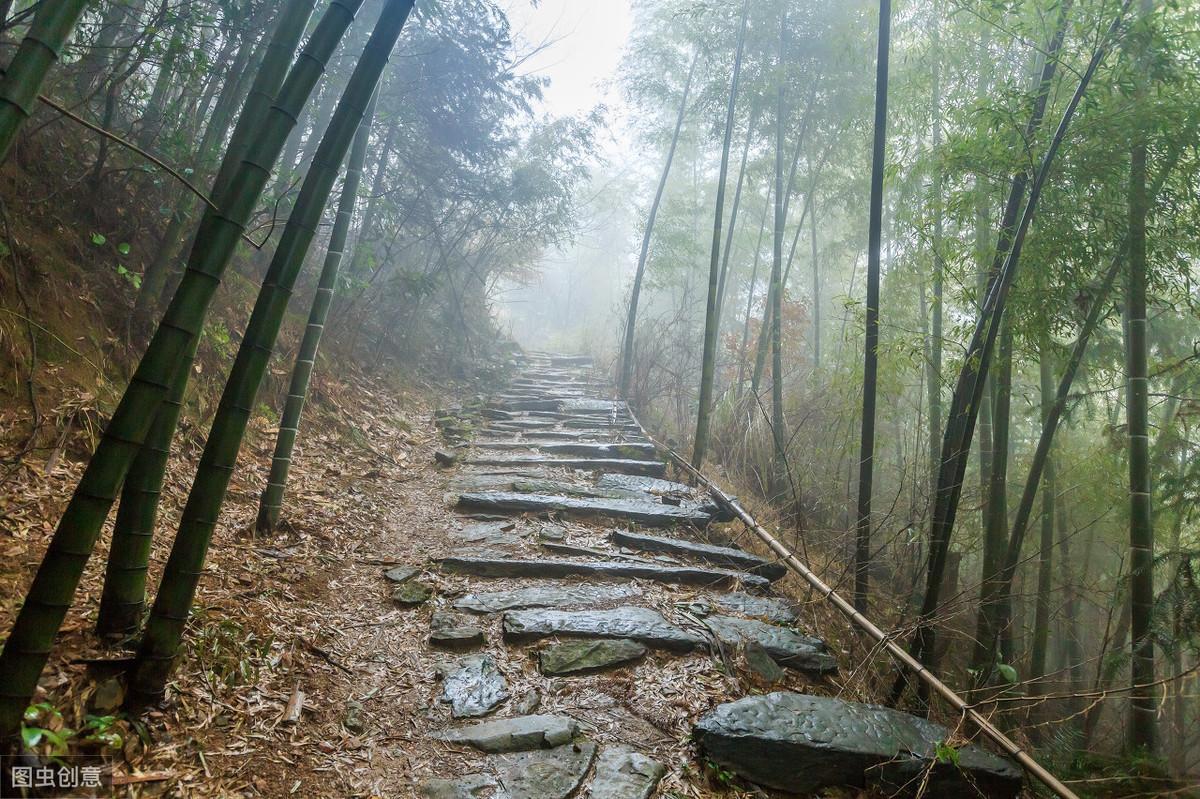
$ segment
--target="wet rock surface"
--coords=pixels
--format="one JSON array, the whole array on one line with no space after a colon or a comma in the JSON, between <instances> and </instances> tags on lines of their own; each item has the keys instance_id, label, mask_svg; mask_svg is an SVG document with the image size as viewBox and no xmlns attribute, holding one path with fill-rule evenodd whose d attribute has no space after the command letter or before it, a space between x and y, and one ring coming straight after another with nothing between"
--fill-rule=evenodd
<instances>
[{"instance_id":1,"label":"wet rock surface","mask_svg":"<svg viewBox=\"0 0 1200 799\"><path fill-rule=\"evenodd\" d=\"M548 559L537 560L531 559L474 557L467 555L455 555L439 560L443 569L457 573L488 577L513 577L546 578L577 576L644 579L667 583L698 585L740 584L761 587L768 585L766 578L741 572L693 567L659 566L633 562L601 561L579 561Z\"/></svg>"},{"instance_id":2,"label":"wet rock surface","mask_svg":"<svg viewBox=\"0 0 1200 799\"><path fill-rule=\"evenodd\" d=\"M705 646L705 638L670 623L659 612L646 608L629 606L606 610L565 611L544 609L509 611L501 618L505 640L518 643L554 636L611 639L629 639L654 648L686 652Z\"/></svg>"},{"instance_id":3,"label":"wet rock surface","mask_svg":"<svg viewBox=\"0 0 1200 799\"><path fill-rule=\"evenodd\" d=\"M473 621L471 617L447 611L436 611L431 618L430 644L440 648L459 650L465 650L477 647L484 643L484 633Z\"/></svg>"},{"instance_id":4,"label":"wet rock surface","mask_svg":"<svg viewBox=\"0 0 1200 799\"><path fill-rule=\"evenodd\" d=\"M769 624L756 620L714 615L706 618L704 622L723 645L735 647L744 642L752 642L763 648L779 665L814 674L825 674L837 671L837 662L829 653L823 641L799 633L788 628Z\"/></svg>"},{"instance_id":5,"label":"wet rock surface","mask_svg":"<svg viewBox=\"0 0 1200 799\"><path fill-rule=\"evenodd\" d=\"M615 640L570 641L545 647L538 654L539 670L546 676L562 676L588 673L628 663L639 659L644 656L647 650L643 644L628 639L613 639Z\"/></svg>"},{"instance_id":6,"label":"wet rock surface","mask_svg":"<svg viewBox=\"0 0 1200 799\"><path fill-rule=\"evenodd\" d=\"M770 561L756 555L738 549L673 538L641 534L618 530L610 533L610 539L614 545L650 552L662 552L687 556L717 565L734 568L761 575L771 580L777 580L786 575L787 569L783 564Z\"/></svg>"},{"instance_id":7,"label":"wet rock surface","mask_svg":"<svg viewBox=\"0 0 1200 799\"><path fill-rule=\"evenodd\" d=\"M458 507L497 512L528 513L551 512L577 516L598 516L633 521L646 526L670 526L689 524L703 527L711 521L711 515L695 506L675 506L631 499L603 498L584 498L560 495L496 491L464 492L458 497Z\"/></svg>"},{"instance_id":8,"label":"wet rock surface","mask_svg":"<svg viewBox=\"0 0 1200 799\"><path fill-rule=\"evenodd\" d=\"M570 717L550 714L537 714L505 719L498 719L455 728L438 733L433 737L447 742L468 745L485 752L498 753L557 747L570 742L578 730L578 723Z\"/></svg>"},{"instance_id":9,"label":"wet rock surface","mask_svg":"<svg viewBox=\"0 0 1200 799\"><path fill-rule=\"evenodd\" d=\"M582 783L590 767L596 752L595 744L588 742L566 744L552 749L521 752L497 756L497 776L509 799L564 799L573 795Z\"/></svg>"},{"instance_id":10,"label":"wet rock surface","mask_svg":"<svg viewBox=\"0 0 1200 799\"><path fill-rule=\"evenodd\" d=\"M486 715L509 697L508 684L490 655L480 654L470 656L439 666L438 672L443 682L440 701L451 705L451 714L453 718L475 717Z\"/></svg>"},{"instance_id":11,"label":"wet rock surface","mask_svg":"<svg viewBox=\"0 0 1200 799\"><path fill-rule=\"evenodd\" d=\"M560 468L591 470L620 471L625 473L655 476L664 474L666 470L665 464L659 461L619 458L558 457L550 456L533 455L529 456L508 456L502 457L474 456L465 461L472 465L501 466L509 467L522 466L548 466Z\"/></svg>"},{"instance_id":12,"label":"wet rock surface","mask_svg":"<svg viewBox=\"0 0 1200 799\"><path fill-rule=\"evenodd\" d=\"M419 788L419 794L426 799L503 799L504 795L494 777L486 774L469 774L457 779L445 779L437 778L426 781Z\"/></svg>"},{"instance_id":13,"label":"wet rock surface","mask_svg":"<svg viewBox=\"0 0 1200 799\"><path fill-rule=\"evenodd\" d=\"M947 740L952 733L933 722L884 707L790 692L775 692L723 704L701 717L694 729L694 737L706 756L749 782L793 793L810 793L836 786L893 788L912 781L929 769L926 796L954 796L1017 797L1022 785L1021 773L1012 762L971 745L959 749L958 765L938 762L934 750L937 742Z\"/></svg>"},{"instance_id":14,"label":"wet rock surface","mask_svg":"<svg viewBox=\"0 0 1200 799\"><path fill-rule=\"evenodd\" d=\"M509 610L537 607L554 607L558 608L588 605L604 604L642 595L641 590L634 585L605 585L576 584L558 586L538 585L512 590L473 593L455 600L453 608L479 613L494 613Z\"/></svg>"},{"instance_id":15,"label":"wet rock surface","mask_svg":"<svg viewBox=\"0 0 1200 799\"><path fill-rule=\"evenodd\" d=\"M648 799L666 772L664 765L628 747L609 747L602 750L596 762L595 773L591 785L590 799Z\"/></svg>"},{"instance_id":16,"label":"wet rock surface","mask_svg":"<svg viewBox=\"0 0 1200 799\"><path fill-rule=\"evenodd\" d=\"M794 604L789 600L773 597L757 596L741 592L734 592L715 596L711 599L723 609L748 616L757 617L776 624L792 624L798 619Z\"/></svg>"}]
</instances>

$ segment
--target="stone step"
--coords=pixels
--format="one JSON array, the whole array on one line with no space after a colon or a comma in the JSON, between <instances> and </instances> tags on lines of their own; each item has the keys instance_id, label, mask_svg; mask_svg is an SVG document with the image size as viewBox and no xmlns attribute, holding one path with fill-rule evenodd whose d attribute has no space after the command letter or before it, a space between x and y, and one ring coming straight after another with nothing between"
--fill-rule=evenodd
<instances>
[{"instance_id":1,"label":"stone step","mask_svg":"<svg viewBox=\"0 0 1200 799\"><path fill-rule=\"evenodd\" d=\"M619 639L568 641L542 648L538 653L538 669L545 676L567 676L590 673L615 666L622 665L641 659L647 651L646 646L635 640Z\"/></svg>"},{"instance_id":2,"label":"stone step","mask_svg":"<svg viewBox=\"0 0 1200 799\"><path fill-rule=\"evenodd\" d=\"M484 654L466 656L459 660L440 664L437 669L442 681L441 702L451 705L451 714L453 718L475 717L488 714L509 697L508 685L491 656Z\"/></svg>"},{"instance_id":3,"label":"stone step","mask_svg":"<svg viewBox=\"0 0 1200 799\"><path fill-rule=\"evenodd\" d=\"M495 512L525 513L550 512L584 517L597 516L635 522L647 526L659 527L690 524L700 527L707 525L712 518L706 509L689 504L677 506L630 499L600 498L580 498L561 495L533 494L499 491L483 491L461 493L457 503L459 507Z\"/></svg>"},{"instance_id":4,"label":"stone step","mask_svg":"<svg viewBox=\"0 0 1200 799\"><path fill-rule=\"evenodd\" d=\"M751 619L744 619L718 615L705 618L704 623L721 643L731 648L744 643L751 643L759 646L780 666L815 675L831 674L837 671L837 662L829 652L825 643L819 639L803 635L791 629Z\"/></svg>"},{"instance_id":5,"label":"stone step","mask_svg":"<svg viewBox=\"0 0 1200 799\"><path fill-rule=\"evenodd\" d=\"M737 549L667 537L655 536L617 530L610 533L610 541L615 545L648 552L656 552L687 556L709 563L759 574L773 581L785 576L788 570L784 564L771 561L754 554Z\"/></svg>"},{"instance_id":6,"label":"stone step","mask_svg":"<svg viewBox=\"0 0 1200 799\"><path fill-rule=\"evenodd\" d=\"M602 458L560 458L539 455L525 456L494 457L484 455L471 457L466 460L467 465L497 466L502 467L538 466L571 469L617 471L632 474L655 476L664 474L667 468L663 462L628 459Z\"/></svg>"},{"instance_id":7,"label":"stone step","mask_svg":"<svg viewBox=\"0 0 1200 799\"><path fill-rule=\"evenodd\" d=\"M642 579L671 584L706 585L723 585L740 584L753 587L764 587L770 583L761 576L728 570L665 566L609 561L576 561L556 559L518 559L477 557L453 555L440 559L441 567L448 571L482 577L560 578L573 576L626 579Z\"/></svg>"},{"instance_id":8,"label":"stone step","mask_svg":"<svg viewBox=\"0 0 1200 799\"><path fill-rule=\"evenodd\" d=\"M953 762L942 762L935 747L953 736L945 727L915 716L881 706L788 692L776 692L722 704L703 716L694 727L694 737L707 758L751 782L790 793L811 794L839 786L878 790L889 795L921 785L926 796L1016 798L1022 787L1022 773L1012 762L972 745L959 747Z\"/></svg>"},{"instance_id":9,"label":"stone step","mask_svg":"<svg viewBox=\"0 0 1200 799\"><path fill-rule=\"evenodd\" d=\"M511 643L524 643L555 636L594 639L628 639L652 648L681 652L687 652L706 647L707 639L703 636L683 629L669 622L659 613L649 608L626 606L607 610L564 611L553 609L539 609L507 611L502 618L502 627L505 641Z\"/></svg>"},{"instance_id":10,"label":"stone step","mask_svg":"<svg viewBox=\"0 0 1200 799\"><path fill-rule=\"evenodd\" d=\"M549 441L525 441L484 439L472 442L475 448L481 450L537 450L544 454L567 455L577 455L596 458L636 459L644 456L654 458L657 454L657 450L652 444L631 442L613 443L586 442L553 440Z\"/></svg>"},{"instance_id":11,"label":"stone step","mask_svg":"<svg viewBox=\"0 0 1200 799\"><path fill-rule=\"evenodd\" d=\"M604 748L596 762L595 773L590 786L589 799L649 799L666 773L666 766L628 747L621 746Z\"/></svg>"},{"instance_id":12,"label":"stone step","mask_svg":"<svg viewBox=\"0 0 1200 799\"><path fill-rule=\"evenodd\" d=\"M611 603L641 596L642 590L633 584L602 584L571 583L560 585L536 585L509 590L471 593L453 601L454 609L480 613L493 613L535 607L567 608Z\"/></svg>"},{"instance_id":13,"label":"stone step","mask_svg":"<svg viewBox=\"0 0 1200 799\"><path fill-rule=\"evenodd\" d=\"M499 753L540 749L556 747L570 742L578 731L578 724L570 717L551 714L537 714L504 719L497 719L450 729L430 736L438 740L468 745L484 752Z\"/></svg>"}]
</instances>

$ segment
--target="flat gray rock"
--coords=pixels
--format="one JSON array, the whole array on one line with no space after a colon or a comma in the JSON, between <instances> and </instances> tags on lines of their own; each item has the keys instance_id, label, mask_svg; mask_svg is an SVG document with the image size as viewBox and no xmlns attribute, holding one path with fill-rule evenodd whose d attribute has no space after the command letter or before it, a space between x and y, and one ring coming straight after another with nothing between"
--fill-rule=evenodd
<instances>
[{"instance_id":1,"label":"flat gray rock","mask_svg":"<svg viewBox=\"0 0 1200 799\"><path fill-rule=\"evenodd\" d=\"M603 748L596 762L595 773L590 786L590 799L648 799L666 772L664 765L630 748L619 746Z\"/></svg>"},{"instance_id":2,"label":"flat gray rock","mask_svg":"<svg viewBox=\"0 0 1200 799\"><path fill-rule=\"evenodd\" d=\"M779 598L756 596L742 592L733 592L714 596L712 600L723 609L740 613L744 615L762 618L770 622L780 624L790 624L798 620L794 605L788 600Z\"/></svg>"},{"instance_id":3,"label":"flat gray rock","mask_svg":"<svg viewBox=\"0 0 1200 799\"><path fill-rule=\"evenodd\" d=\"M487 714L509 697L507 682L489 655L479 654L466 657L452 663L439 665L438 671L443 680L442 692L440 700L451 705L451 715L456 718L481 716Z\"/></svg>"},{"instance_id":4,"label":"flat gray rock","mask_svg":"<svg viewBox=\"0 0 1200 799\"><path fill-rule=\"evenodd\" d=\"M610 533L610 539L614 545L628 547L643 551L668 553L687 556L710 563L759 574L771 580L780 579L788 573L784 565L738 549L667 537L640 534L627 531L616 530Z\"/></svg>"},{"instance_id":5,"label":"flat gray rock","mask_svg":"<svg viewBox=\"0 0 1200 799\"><path fill-rule=\"evenodd\" d=\"M482 774L470 774L453 780L436 778L426 781L418 789L421 796L425 799L504 799L505 795L492 775Z\"/></svg>"},{"instance_id":6,"label":"flat gray rock","mask_svg":"<svg viewBox=\"0 0 1200 799\"><path fill-rule=\"evenodd\" d=\"M574 442L544 442L537 445L543 453L567 455L578 455L599 458L623 458L630 459L655 458L658 453L653 444L645 443L596 443Z\"/></svg>"},{"instance_id":7,"label":"flat gray rock","mask_svg":"<svg viewBox=\"0 0 1200 799\"><path fill-rule=\"evenodd\" d=\"M631 662L644 656L647 650L643 644L627 639L568 641L546 647L538 653L539 669L542 674L549 676L562 676L588 673Z\"/></svg>"},{"instance_id":8,"label":"flat gray rock","mask_svg":"<svg viewBox=\"0 0 1200 799\"><path fill-rule=\"evenodd\" d=\"M544 466L571 469L616 471L632 474L656 476L666 472L666 464L660 461L614 458L554 457L547 455L532 455L530 456L509 456L503 457L473 456L465 462L470 465L502 466L506 467L525 466Z\"/></svg>"},{"instance_id":9,"label":"flat gray rock","mask_svg":"<svg viewBox=\"0 0 1200 799\"><path fill-rule=\"evenodd\" d=\"M479 613L492 613L532 607L550 607L561 608L587 605L604 604L642 595L642 591L633 585L600 585L577 584L557 586L534 586L506 591L480 592L461 597L453 602L453 608Z\"/></svg>"},{"instance_id":10,"label":"flat gray rock","mask_svg":"<svg viewBox=\"0 0 1200 799\"><path fill-rule=\"evenodd\" d=\"M494 753L521 751L556 747L570 742L578 730L578 724L571 717L549 714L538 714L505 719L498 719L452 729L433 735L438 740L468 745L485 752Z\"/></svg>"},{"instance_id":11,"label":"flat gray rock","mask_svg":"<svg viewBox=\"0 0 1200 799\"><path fill-rule=\"evenodd\" d=\"M403 565L399 565L390 568L384 571L384 578L395 583L402 583L407 581L419 573L420 569L417 567Z\"/></svg>"},{"instance_id":12,"label":"flat gray rock","mask_svg":"<svg viewBox=\"0 0 1200 799\"><path fill-rule=\"evenodd\" d=\"M579 561L552 559L531 559L474 557L464 554L445 557L439 560L444 570L483 577L523 577L543 579L576 576L607 578L642 579L674 584L709 585L740 583L751 587L764 587L770 583L763 577L742 572L711 568L662 566L633 562L603 561Z\"/></svg>"},{"instance_id":13,"label":"flat gray rock","mask_svg":"<svg viewBox=\"0 0 1200 799\"><path fill-rule=\"evenodd\" d=\"M655 494L692 494L696 491L688 485L659 478L610 473L606 473L599 476L596 482L598 486L606 488L630 490Z\"/></svg>"},{"instance_id":14,"label":"flat gray rock","mask_svg":"<svg viewBox=\"0 0 1200 799\"><path fill-rule=\"evenodd\" d=\"M921 718L880 706L787 692L776 692L722 704L700 718L692 733L706 757L750 782L787 792L806 794L841 785L860 788L882 787L891 791L906 783L919 781L926 770L930 770L926 796L1016 798L1022 787L1022 773L1012 762L971 745L958 749L958 764L937 762L935 746L952 735L946 728Z\"/></svg>"},{"instance_id":15,"label":"flat gray rock","mask_svg":"<svg viewBox=\"0 0 1200 799\"><path fill-rule=\"evenodd\" d=\"M515 531L516 525L511 521L496 521L469 525L460 530L450 530L449 534L452 538L470 543L504 547L518 545L522 542L521 536Z\"/></svg>"},{"instance_id":16,"label":"flat gray rock","mask_svg":"<svg viewBox=\"0 0 1200 799\"><path fill-rule=\"evenodd\" d=\"M472 649L484 643L484 632L475 625L472 618L451 612L440 610L433 613L431 620L430 644L437 647L458 650Z\"/></svg>"},{"instance_id":17,"label":"flat gray rock","mask_svg":"<svg viewBox=\"0 0 1200 799\"><path fill-rule=\"evenodd\" d=\"M757 620L715 615L707 618L703 621L724 645L734 647L743 642L752 642L762 647L779 665L812 674L825 674L837 671L837 664L824 642L819 639L803 635L788 628L769 624Z\"/></svg>"},{"instance_id":18,"label":"flat gray rock","mask_svg":"<svg viewBox=\"0 0 1200 799\"><path fill-rule=\"evenodd\" d=\"M695 506L675 506L631 499L599 498L583 498L558 495L495 491L461 493L457 501L457 506L496 512L521 513L551 512L585 517L598 516L636 522L646 526L666 527L687 524L703 527L713 519L710 514Z\"/></svg>"},{"instance_id":19,"label":"flat gray rock","mask_svg":"<svg viewBox=\"0 0 1200 799\"><path fill-rule=\"evenodd\" d=\"M501 620L505 640L519 643L555 636L601 639L629 639L654 648L685 652L704 646L705 639L672 624L656 611L647 608L627 606L608 610L565 611L549 609L520 610L506 612Z\"/></svg>"},{"instance_id":20,"label":"flat gray rock","mask_svg":"<svg viewBox=\"0 0 1200 799\"><path fill-rule=\"evenodd\" d=\"M508 799L565 799L576 792L584 780L595 754L595 744L588 742L568 744L551 749L497 755L497 780L506 790Z\"/></svg>"}]
</instances>

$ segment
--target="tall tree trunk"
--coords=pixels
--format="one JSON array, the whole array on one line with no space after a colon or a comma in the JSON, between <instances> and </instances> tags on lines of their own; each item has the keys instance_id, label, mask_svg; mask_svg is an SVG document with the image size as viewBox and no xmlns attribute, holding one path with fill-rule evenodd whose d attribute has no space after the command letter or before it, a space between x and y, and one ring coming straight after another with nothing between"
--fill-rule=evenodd
<instances>
[{"instance_id":1,"label":"tall tree trunk","mask_svg":"<svg viewBox=\"0 0 1200 799\"><path fill-rule=\"evenodd\" d=\"M1035 598L1035 615L1030 672L1030 694L1037 695L1046 692L1047 656L1049 641L1053 556L1055 541L1055 508L1057 491L1054 458L1050 455L1041 489L1042 501L1041 537L1038 562L1037 592ZM1049 417L1055 398L1049 334L1043 334L1039 354L1039 367L1042 419L1044 424Z\"/></svg>"},{"instance_id":2,"label":"tall tree trunk","mask_svg":"<svg viewBox=\"0 0 1200 799\"><path fill-rule=\"evenodd\" d=\"M818 259L818 251L816 207L815 198L810 204L812 209L809 215L810 226L812 281L812 330L813 364L814 371L819 369L821 364L821 323L820 304L821 300L820 283L820 275ZM810 194L815 194L815 186Z\"/></svg>"},{"instance_id":3,"label":"tall tree trunk","mask_svg":"<svg viewBox=\"0 0 1200 799\"><path fill-rule=\"evenodd\" d=\"M697 47L694 53L680 101L675 126L665 162L648 215L631 292L624 334L619 388L622 396L627 398L631 388L634 366L634 349L638 304L647 261L654 224L670 172L685 115L693 78L701 49Z\"/></svg>"},{"instance_id":4,"label":"tall tree trunk","mask_svg":"<svg viewBox=\"0 0 1200 799\"><path fill-rule=\"evenodd\" d=\"M220 212L207 210L183 279L62 516L0 656L0 672L8 676L0 689L0 737L15 730L34 690L56 634L71 603L84 568L121 485L175 379L190 371L191 363L183 361L200 331L215 291L253 211L284 140L357 8L358 0L344 0L331 6L280 90L278 98L256 125L253 146L229 168L229 191L214 193L227 201Z\"/></svg>"},{"instance_id":5,"label":"tall tree trunk","mask_svg":"<svg viewBox=\"0 0 1200 799\"><path fill-rule=\"evenodd\" d=\"M942 249L944 234L943 205L943 174L939 165L934 172L932 190L932 206L934 229L931 247L933 271L927 370L928 442L930 493L931 502L936 489L940 437L942 429L943 313L944 273ZM931 32L932 51L934 60L931 87L932 146L935 151L941 147L943 130L941 87L941 57L939 20L935 18ZM940 16L941 2L934 2L935 17Z\"/></svg>"},{"instance_id":6,"label":"tall tree trunk","mask_svg":"<svg viewBox=\"0 0 1200 799\"><path fill-rule=\"evenodd\" d=\"M741 206L742 193L748 159L748 152L758 119L758 107L752 111L748 121L745 140L740 162L737 181L724 245L721 257L722 261L717 303L718 315L717 335L719 341L721 325L725 318L726 301L728 280L735 229Z\"/></svg>"},{"instance_id":7,"label":"tall tree trunk","mask_svg":"<svg viewBox=\"0 0 1200 799\"><path fill-rule=\"evenodd\" d=\"M20 128L32 113L45 78L50 68L58 61L59 55L81 14L88 4L88 0L42 0L27 33L0 80L0 164L5 160Z\"/></svg>"},{"instance_id":8,"label":"tall tree trunk","mask_svg":"<svg viewBox=\"0 0 1200 799\"><path fill-rule=\"evenodd\" d=\"M771 328L772 376L772 436L774 451L772 475L770 481L772 498L779 495L786 467L782 382L782 345L781 322L783 230L786 218L783 167L786 116L784 71L787 22L785 6L781 13L777 74L775 170L775 187L772 264L770 278L768 312L772 314Z\"/></svg>"},{"instance_id":9,"label":"tall tree trunk","mask_svg":"<svg viewBox=\"0 0 1200 799\"><path fill-rule=\"evenodd\" d=\"M737 386L737 394L739 401L743 395L745 384L745 371L748 353L749 333L759 266L761 258L761 246L765 231L768 213L773 207L772 199L774 191L773 187L769 183L760 223L760 229L756 240L752 270L747 292L747 297L741 341L739 350Z\"/></svg>"},{"instance_id":10,"label":"tall tree trunk","mask_svg":"<svg viewBox=\"0 0 1200 799\"><path fill-rule=\"evenodd\" d=\"M179 647L196 588L257 393L270 358L292 290L315 234L335 179L362 119L390 54L411 11L415 0L388 0L349 81L317 152L271 263L224 390L197 471L143 636L129 686L134 703L144 703L161 695Z\"/></svg>"},{"instance_id":11,"label":"tall tree trunk","mask_svg":"<svg viewBox=\"0 0 1200 799\"><path fill-rule=\"evenodd\" d=\"M259 533L272 533L278 523L293 450L323 330L334 292L361 179L377 96L366 111L353 144L348 162L337 213L322 270L313 300L308 320L292 373L277 436L268 482L261 496L256 528Z\"/></svg>"},{"instance_id":12,"label":"tall tree trunk","mask_svg":"<svg viewBox=\"0 0 1200 799\"><path fill-rule=\"evenodd\" d=\"M1127 395L1126 417L1128 430L1131 639L1132 644L1129 743L1131 749L1153 754L1156 749L1156 703L1153 631L1154 581L1154 535L1151 507L1151 479L1149 455L1147 305L1147 244L1146 223L1149 207L1146 182L1147 136L1143 128L1137 127L1132 140L1128 197L1128 268L1125 304ZM1148 63L1150 45L1149 28L1138 31L1137 53L1139 62ZM1148 25L1148 18L1153 9L1152 0L1140 0L1141 25ZM1143 78L1139 78L1135 103L1144 104L1146 89Z\"/></svg>"},{"instance_id":13,"label":"tall tree trunk","mask_svg":"<svg viewBox=\"0 0 1200 799\"><path fill-rule=\"evenodd\" d=\"M884 183L891 0L880 0L875 97L875 108L870 193L866 291L866 323L864 345L863 395L861 428L856 533L854 605L859 612L866 612L868 603L871 535L871 505L873 484L879 333L879 317L883 188Z\"/></svg>"},{"instance_id":14,"label":"tall tree trunk","mask_svg":"<svg viewBox=\"0 0 1200 799\"><path fill-rule=\"evenodd\" d=\"M728 100L720 166L717 181L713 232L711 247L705 323L698 410L692 464L698 471L702 467L707 448L715 370L719 318L720 258L723 210L730 149L735 121L736 104L749 4L749 0L744 0ZM731 221L730 232L734 229Z\"/></svg>"}]
</instances>

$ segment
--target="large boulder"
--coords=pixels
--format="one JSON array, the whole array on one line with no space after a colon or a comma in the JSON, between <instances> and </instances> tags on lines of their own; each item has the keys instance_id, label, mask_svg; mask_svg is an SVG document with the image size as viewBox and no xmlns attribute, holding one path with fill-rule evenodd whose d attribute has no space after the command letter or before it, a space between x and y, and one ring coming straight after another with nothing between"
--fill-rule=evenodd
<instances>
[{"instance_id":1,"label":"large boulder","mask_svg":"<svg viewBox=\"0 0 1200 799\"><path fill-rule=\"evenodd\" d=\"M1022 773L1013 763L970 744L956 749L954 757L937 757L937 746L952 736L946 728L922 718L881 706L788 692L776 692L722 704L703 716L694 727L694 738L709 759L749 782L790 793L811 793L835 786L882 789L890 793L909 791L924 782L925 796L1016 798L1022 787Z\"/></svg>"}]
</instances>

